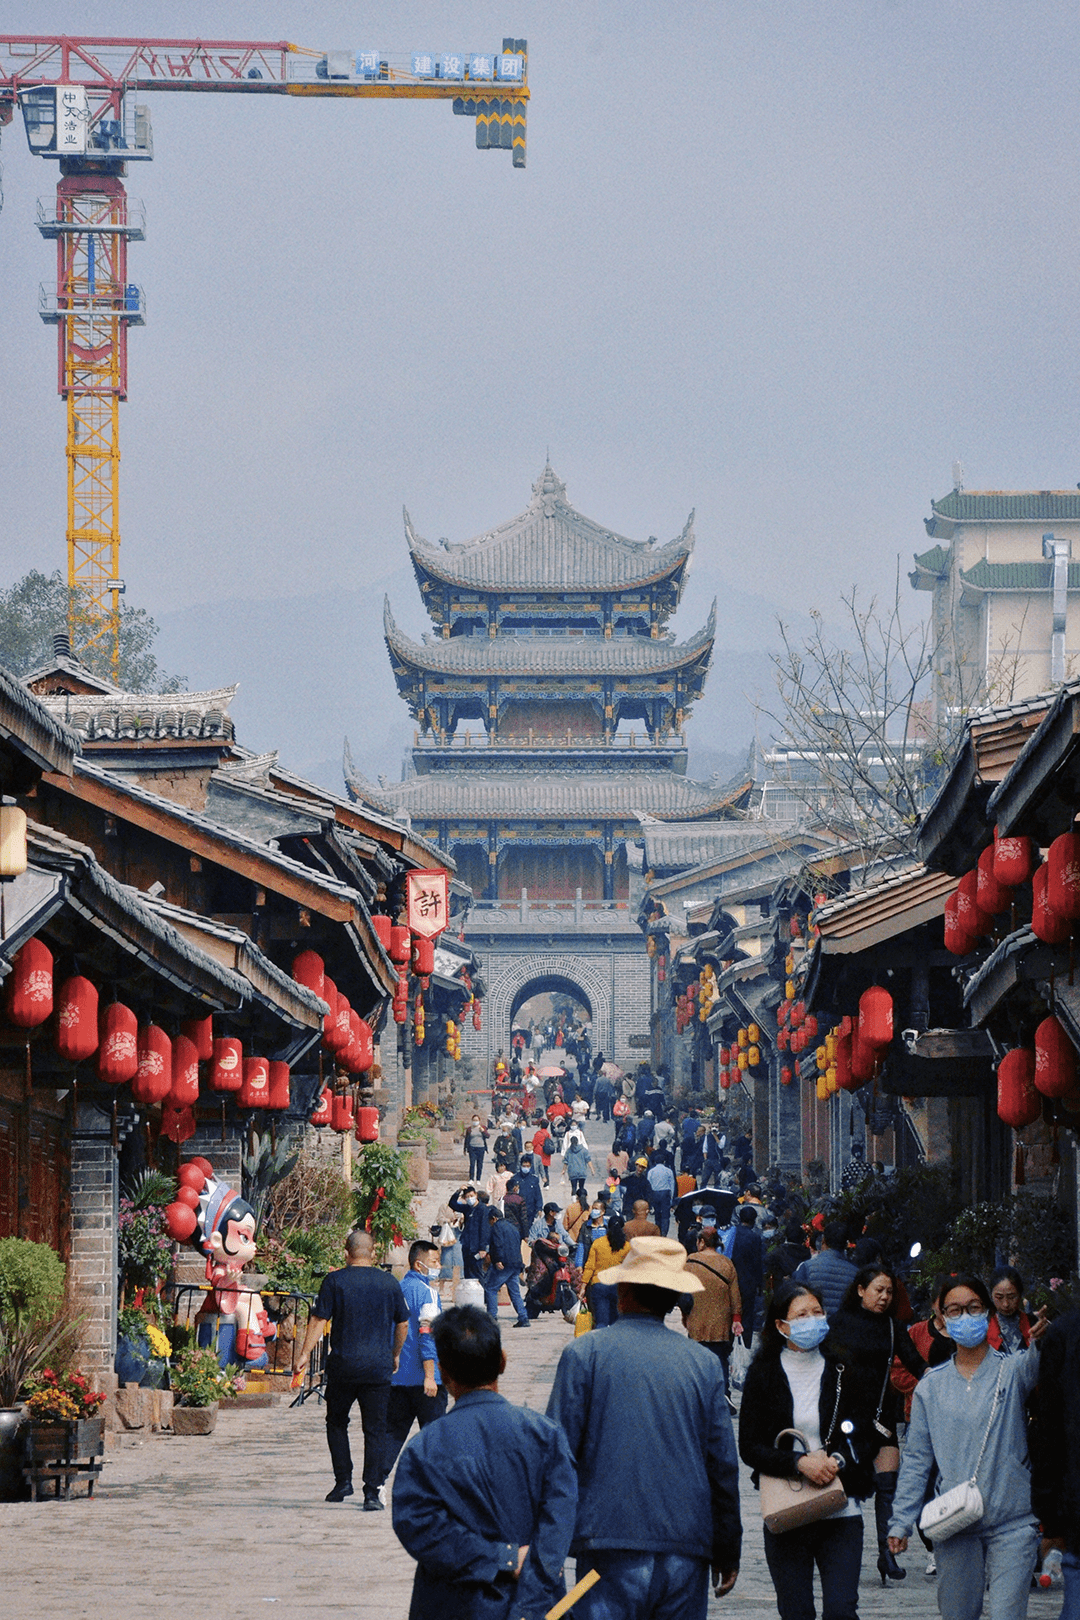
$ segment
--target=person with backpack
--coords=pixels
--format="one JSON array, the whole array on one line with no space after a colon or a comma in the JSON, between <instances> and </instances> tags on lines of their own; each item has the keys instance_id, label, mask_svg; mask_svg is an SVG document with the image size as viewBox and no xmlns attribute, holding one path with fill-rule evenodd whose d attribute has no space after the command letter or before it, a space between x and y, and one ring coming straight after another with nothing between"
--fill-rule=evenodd
<instances>
[{"instance_id":1,"label":"person with backpack","mask_svg":"<svg viewBox=\"0 0 1080 1620\"><path fill-rule=\"evenodd\" d=\"M532 1148L534 1156L539 1163L541 1179L545 1187L550 1185L550 1171L551 1157L558 1149L548 1125L541 1119L532 1138Z\"/></svg>"}]
</instances>

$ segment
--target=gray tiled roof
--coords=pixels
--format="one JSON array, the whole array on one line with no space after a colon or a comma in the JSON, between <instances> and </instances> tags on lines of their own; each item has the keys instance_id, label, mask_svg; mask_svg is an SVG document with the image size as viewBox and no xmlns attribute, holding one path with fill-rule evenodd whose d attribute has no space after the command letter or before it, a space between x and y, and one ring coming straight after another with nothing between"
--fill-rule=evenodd
<instances>
[{"instance_id":1,"label":"gray tiled roof","mask_svg":"<svg viewBox=\"0 0 1080 1620\"><path fill-rule=\"evenodd\" d=\"M1080 521L1080 490L1008 491L971 491L954 490L942 499L931 503L934 513L956 522L1003 521L1016 520L1041 521L1067 520Z\"/></svg>"},{"instance_id":2,"label":"gray tiled roof","mask_svg":"<svg viewBox=\"0 0 1080 1620\"><path fill-rule=\"evenodd\" d=\"M715 632L716 608L715 600L707 624L684 644L667 638L579 636L521 636L432 638L421 645L399 631L387 600L384 605L384 632L390 653L405 663L432 672L477 676L531 674L561 674L587 676L653 674L668 671L709 654Z\"/></svg>"},{"instance_id":3,"label":"gray tiled roof","mask_svg":"<svg viewBox=\"0 0 1080 1620\"><path fill-rule=\"evenodd\" d=\"M40 768L58 770L70 775L74 756L80 752L80 742L74 731L60 721L38 697L27 690L21 681L4 668L0 666L0 735L9 739L19 751L34 759Z\"/></svg>"},{"instance_id":4,"label":"gray tiled roof","mask_svg":"<svg viewBox=\"0 0 1080 1620\"><path fill-rule=\"evenodd\" d=\"M718 822L667 823L643 828L646 868L655 871L673 868L684 869L771 847L777 842L777 828L742 821L727 820Z\"/></svg>"},{"instance_id":5,"label":"gray tiled roof","mask_svg":"<svg viewBox=\"0 0 1080 1620\"><path fill-rule=\"evenodd\" d=\"M604 817L632 818L642 814L661 816L703 812L720 802L719 791L671 773L659 772L588 774L584 773L500 774L485 772L439 773L411 778L404 782L379 786L378 798L396 811L421 821L487 818L512 819L559 817L568 820L589 820ZM358 778L354 786L358 798L363 799L371 787Z\"/></svg>"},{"instance_id":6,"label":"gray tiled roof","mask_svg":"<svg viewBox=\"0 0 1080 1620\"><path fill-rule=\"evenodd\" d=\"M53 717L74 729L85 741L173 737L230 739L233 732L228 710L238 688L235 684L225 688L198 692L157 693L57 694L40 695L37 700Z\"/></svg>"},{"instance_id":7,"label":"gray tiled roof","mask_svg":"<svg viewBox=\"0 0 1080 1620\"><path fill-rule=\"evenodd\" d=\"M565 487L548 465L533 487L533 496L524 512L487 533L463 544L430 544L417 535L405 512L407 542L418 574L430 574L444 581L485 593L501 590L577 592L624 589L651 580L675 575L681 592L683 571L694 546L693 512L679 536L664 546L626 539L580 514L565 499Z\"/></svg>"}]
</instances>

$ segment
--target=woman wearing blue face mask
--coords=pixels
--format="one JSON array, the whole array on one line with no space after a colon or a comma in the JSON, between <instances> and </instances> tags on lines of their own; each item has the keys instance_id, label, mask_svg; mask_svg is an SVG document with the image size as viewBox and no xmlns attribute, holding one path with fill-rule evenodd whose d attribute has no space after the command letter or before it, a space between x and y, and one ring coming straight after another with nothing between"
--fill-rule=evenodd
<instances>
[{"instance_id":1,"label":"woman wearing blue face mask","mask_svg":"<svg viewBox=\"0 0 1080 1620\"><path fill-rule=\"evenodd\" d=\"M765 1555L776 1592L780 1620L806 1620L814 1614L813 1580L816 1566L821 1583L823 1616L828 1620L856 1620L864 1524L858 1502L873 1493L872 1442L864 1433L851 1399L847 1369L822 1345L830 1330L819 1296L811 1288L788 1280L779 1284L767 1306L761 1345L746 1374L739 1420L739 1451L744 1462L753 1469L755 1485L762 1474L791 1479L799 1473L815 1485L829 1484L839 1473L849 1500L840 1513L777 1535L764 1528ZM807 1437L807 1452L793 1446L789 1438L776 1445L780 1432L793 1427Z\"/></svg>"},{"instance_id":2,"label":"woman wearing blue face mask","mask_svg":"<svg viewBox=\"0 0 1080 1620\"><path fill-rule=\"evenodd\" d=\"M905 1551L934 1468L939 1471L938 1495L974 1477L983 1501L983 1515L975 1525L935 1545L939 1610L944 1620L979 1620L987 1587L993 1616L1024 1620L1040 1534L1032 1511L1025 1403L1038 1379L1037 1344L1047 1325L1041 1317L1031 1327L1032 1346L1008 1357L990 1348L987 1338L992 1301L984 1282L976 1276L962 1273L952 1277L939 1305L946 1330L957 1346L954 1358L929 1372L914 1390L911 1419L890 1525L889 1545L894 1554Z\"/></svg>"}]
</instances>

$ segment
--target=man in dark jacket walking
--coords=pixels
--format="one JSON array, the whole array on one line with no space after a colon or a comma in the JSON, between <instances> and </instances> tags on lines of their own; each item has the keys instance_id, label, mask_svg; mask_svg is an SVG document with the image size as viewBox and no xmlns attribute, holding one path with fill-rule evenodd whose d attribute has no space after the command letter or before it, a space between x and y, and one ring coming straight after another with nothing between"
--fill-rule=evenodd
<instances>
[{"instance_id":1,"label":"man in dark jacket walking","mask_svg":"<svg viewBox=\"0 0 1080 1620\"><path fill-rule=\"evenodd\" d=\"M534 1411L512 1406L498 1392L498 1379L506 1364L496 1323L475 1307L459 1307L445 1312L434 1325L434 1337L441 1371L455 1405L440 1424L423 1430L407 1444L400 1458L393 1491L393 1526L403 1547L417 1562L409 1620L442 1620L468 1616L472 1620L540 1620L565 1592L563 1569L575 1518L577 1483L567 1441L558 1426Z\"/></svg>"},{"instance_id":2,"label":"man in dark jacket walking","mask_svg":"<svg viewBox=\"0 0 1080 1620\"><path fill-rule=\"evenodd\" d=\"M857 1269L846 1257L847 1227L842 1221L826 1223L823 1234L824 1242L820 1252L799 1265L793 1273L793 1280L813 1288L818 1292L827 1317L831 1318L839 1309L848 1288L857 1275Z\"/></svg>"},{"instance_id":3,"label":"man in dark jacket walking","mask_svg":"<svg viewBox=\"0 0 1080 1620\"><path fill-rule=\"evenodd\" d=\"M756 1229L757 1206L742 1206L739 1210L738 1219L732 1243L731 1258L736 1270L742 1303L743 1341L745 1348L750 1349L753 1334L757 1299L763 1291L764 1271L764 1246L762 1237Z\"/></svg>"},{"instance_id":4,"label":"man in dark jacket walking","mask_svg":"<svg viewBox=\"0 0 1080 1620\"><path fill-rule=\"evenodd\" d=\"M543 1193L540 1180L534 1169L532 1155L526 1154L521 1158L518 1190L525 1204L527 1223L526 1231L531 1227L537 1216L541 1212L543 1204Z\"/></svg>"},{"instance_id":5,"label":"man in dark jacket walking","mask_svg":"<svg viewBox=\"0 0 1080 1620\"><path fill-rule=\"evenodd\" d=\"M729 1592L737 1579L741 1542L738 1465L719 1359L663 1325L665 1317L683 1294L700 1292L703 1284L685 1268L686 1251L673 1239L638 1237L619 1266L602 1273L597 1284L618 1286L619 1318L610 1329L573 1339L561 1353L547 1412L565 1431L578 1471L578 1508L571 1546L579 1578L596 1568L601 1581L574 1606L578 1620L617 1616L629 1620L706 1620L710 1566L717 1595ZM634 1396L633 1423L627 1423L627 1399Z\"/></svg>"},{"instance_id":6,"label":"man in dark jacket walking","mask_svg":"<svg viewBox=\"0 0 1080 1620\"><path fill-rule=\"evenodd\" d=\"M521 1239L516 1224L501 1215L497 1208L491 1208L489 1215L489 1236L486 1252L488 1263L487 1269L481 1274L489 1314L496 1319L498 1314L497 1303L499 1290L505 1285L511 1303L517 1315L516 1327L527 1327L531 1325L521 1296L519 1277L522 1267Z\"/></svg>"}]
</instances>

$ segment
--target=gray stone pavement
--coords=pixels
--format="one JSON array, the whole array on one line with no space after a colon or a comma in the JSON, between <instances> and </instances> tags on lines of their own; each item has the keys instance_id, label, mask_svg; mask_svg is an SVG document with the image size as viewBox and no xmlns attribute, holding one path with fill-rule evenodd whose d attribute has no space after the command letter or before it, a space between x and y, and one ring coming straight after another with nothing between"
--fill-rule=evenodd
<instances>
[{"instance_id":1,"label":"gray stone pavement","mask_svg":"<svg viewBox=\"0 0 1080 1620\"><path fill-rule=\"evenodd\" d=\"M393 1536L390 1513L363 1514L355 1501L328 1506L323 1499L332 1482L324 1436L322 1408L310 1400L303 1408L221 1412L213 1437L129 1437L111 1451L94 1500L0 1505L0 1618L12 1620L183 1620L206 1613L224 1620L252 1620L274 1614L309 1620L406 1620L414 1566ZM572 1330L549 1315L526 1332L504 1331L509 1366L501 1389L514 1402L543 1410L559 1355ZM744 1468L741 1475L745 1537L742 1571L732 1596L710 1602L710 1618L776 1615L775 1599L764 1561L758 1500ZM933 1582L924 1580L922 1551L906 1555L907 1580L883 1592L875 1569L869 1508L860 1608L877 1620L927 1620L937 1612ZM1061 1608L1061 1593L1033 1594L1030 1620L1054 1620ZM423 1207L442 1200L447 1189L432 1188ZM502 1310L503 1328L509 1331L513 1313ZM353 1419L357 1451L361 1445L358 1418Z\"/></svg>"}]
</instances>

